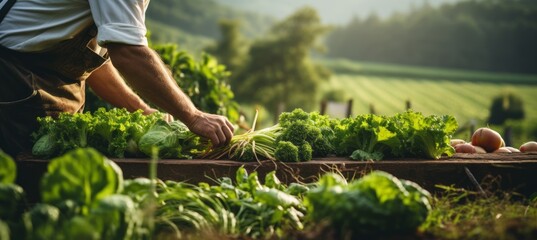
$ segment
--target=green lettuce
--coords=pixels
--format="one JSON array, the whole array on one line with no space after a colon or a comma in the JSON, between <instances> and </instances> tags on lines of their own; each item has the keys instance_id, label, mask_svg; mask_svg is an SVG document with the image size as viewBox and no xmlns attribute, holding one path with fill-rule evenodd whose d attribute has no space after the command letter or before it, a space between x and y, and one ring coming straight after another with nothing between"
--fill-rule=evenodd
<instances>
[{"instance_id":1,"label":"green lettuce","mask_svg":"<svg viewBox=\"0 0 537 240\"><path fill-rule=\"evenodd\" d=\"M372 156L391 156L395 155L401 143L397 137L397 133L390 129L390 119L386 117L370 114L366 114L364 115L359 115L354 118L347 118L343 119L335 126L334 131L335 133L334 146L336 146L336 154L340 156L349 156L358 149Z\"/></svg>"},{"instance_id":2,"label":"green lettuce","mask_svg":"<svg viewBox=\"0 0 537 240\"><path fill-rule=\"evenodd\" d=\"M392 119L393 121L393 131L397 132L398 137L402 143L399 151L401 156L435 159L439 159L443 155L448 156L452 156L455 152L450 143L452 136L459 126L456 120L453 116L447 115L440 116L436 115L425 116L420 113L411 111L407 111L407 112L395 115Z\"/></svg>"},{"instance_id":3,"label":"green lettuce","mask_svg":"<svg viewBox=\"0 0 537 240\"><path fill-rule=\"evenodd\" d=\"M4 184L14 183L14 182L16 178L16 174L17 170L16 165L12 158L1 150L0 151L0 183L6 183Z\"/></svg>"},{"instance_id":4,"label":"green lettuce","mask_svg":"<svg viewBox=\"0 0 537 240\"><path fill-rule=\"evenodd\" d=\"M122 171L113 161L109 160L95 150L90 148L72 150L64 155L54 159L49 163L47 172L41 180L41 194L43 202L48 204L57 205L67 199L71 199L82 208L82 213L87 213L88 208L93 202L109 195L122 191L123 181Z\"/></svg>"},{"instance_id":5,"label":"green lettuce","mask_svg":"<svg viewBox=\"0 0 537 240\"><path fill-rule=\"evenodd\" d=\"M129 240L136 236L137 229L141 227L140 223L142 222L141 216L135 207L133 200L129 197L124 195L114 194L98 200L93 205L90 211L89 217L90 221L100 234L102 239L106 239Z\"/></svg>"},{"instance_id":6,"label":"green lettuce","mask_svg":"<svg viewBox=\"0 0 537 240\"><path fill-rule=\"evenodd\" d=\"M149 115L143 115L141 110L130 113L125 109L116 108L108 110L101 108L93 113L78 113L74 114L66 113L62 113L55 119L49 116L40 118L38 120L40 127L33 135L35 142L32 149L32 154L37 157L48 158L56 156L77 148L90 147L94 148L108 156L122 158L126 156L137 156L141 154L138 148L138 142L142 136L152 127L157 120L162 118L161 113L156 113Z\"/></svg>"},{"instance_id":7,"label":"green lettuce","mask_svg":"<svg viewBox=\"0 0 537 240\"><path fill-rule=\"evenodd\" d=\"M323 175L316 185L306 193L304 203L308 209L306 219L311 222L318 223L325 222L334 229L339 237L346 236L354 237L406 233L414 231L424 222L431 209L430 202L430 194L416 184L408 181L402 181L385 172L375 171L359 179L348 183L339 175L332 173Z\"/></svg>"},{"instance_id":8,"label":"green lettuce","mask_svg":"<svg viewBox=\"0 0 537 240\"><path fill-rule=\"evenodd\" d=\"M56 238L58 229L60 228L60 213L59 209L54 206L46 204L39 203L23 215L23 220L26 231L27 239L43 240L52 239Z\"/></svg>"}]
</instances>

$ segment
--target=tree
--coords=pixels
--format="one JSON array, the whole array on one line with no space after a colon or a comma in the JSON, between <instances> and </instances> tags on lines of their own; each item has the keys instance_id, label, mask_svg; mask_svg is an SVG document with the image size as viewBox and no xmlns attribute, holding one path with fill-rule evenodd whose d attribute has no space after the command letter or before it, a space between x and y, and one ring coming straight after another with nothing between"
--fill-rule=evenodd
<instances>
[{"instance_id":1,"label":"tree","mask_svg":"<svg viewBox=\"0 0 537 240\"><path fill-rule=\"evenodd\" d=\"M425 3L423 6L414 8L408 13L395 14L390 17L381 19L373 15L364 19L354 18L347 26L340 27L327 37L327 44L329 51L329 56L337 58L347 58L355 60L413 65L480 70L503 72L537 73L537 63L534 59L537 53L537 2L529 0L473 0L471 1L460 1L433 7Z\"/></svg>"},{"instance_id":2,"label":"tree","mask_svg":"<svg viewBox=\"0 0 537 240\"><path fill-rule=\"evenodd\" d=\"M240 31L240 22L236 20L223 20L219 23L221 34L221 38L216 45L209 47L206 51L211 54L218 58L219 62L227 67L232 73L240 70L244 64L246 60L246 56L248 49L248 42L243 36Z\"/></svg>"},{"instance_id":3,"label":"tree","mask_svg":"<svg viewBox=\"0 0 537 240\"><path fill-rule=\"evenodd\" d=\"M487 123L500 125L509 119L513 119L517 120L524 119L525 113L522 99L517 95L513 93L504 93L494 98L490 110L490 115Z\"/></svg>"},{"instance_id":4,"label":"tree","mask_svg":"<svg viewBox=\"0 0 537 240\"><path fill-rule=\"evenodd\" d=\"M323 46L318 43L319 38L330 29L326 26L322 25L319 16L313 8L306 7L301 9L286 19L273 26L267 38L254 42L249 52L249 60L245 68L236 79L235 85L237 98L242 101L252 101L265 105L268 109L285 110L277 108L282 105L289 109L300 107L307 110L318 104L317 93L320 83L329 77L328 70L313 63L310 59L310 52L315 49L322 50Z\"/></svg>"}]
</instances>

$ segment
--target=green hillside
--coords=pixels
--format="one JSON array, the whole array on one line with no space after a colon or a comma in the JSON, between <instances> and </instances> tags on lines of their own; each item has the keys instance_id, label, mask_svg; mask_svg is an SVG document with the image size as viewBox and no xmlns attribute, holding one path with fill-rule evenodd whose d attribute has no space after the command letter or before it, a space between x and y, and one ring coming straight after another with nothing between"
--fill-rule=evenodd
<instances>
[{"instance_id":1,"label":"green hillside","mask_svg":"<svg viewBox=\"0 0 537 240\"><path fill-rule=\"evenodd\" d=\"M359 62L343 59L327 59L318 61L334 72L340 74L362 75L388 77L401 77L408 78L431 79L455 81L466 81L492 83L496 82L501 83L508 82L512 84L537 84L537 75L502 73L451 69L427 67L408 66L402 65L379 63Z\"/></svg>"},{"instance_id":2,"label":"green hillside","mask_svg":"<svg viewBox=\"0 0 537 240\"><path fill-rule=\"evenodd\" d=\"M255 37L263 33L274 22L273 18L242 10L237 10L231 7L222 5L214 0L161 0L150 2L146 15L146 19L148 27L151 32L152 40L161 43L174 43L179 45L183 48L192 51L197 51L201 45L219 38L220 34L219 25L219 21L223 19L236 19L241 21L242 25L241 30L244 35L250 37Z\"/></svg>"},{"instance_id":3,"label":"green hillside","mask_svg":"<svg viewBox=\"0 0 537 240\"><path fill-rule=\"evenodd\" d=\"M533 75L493 74L482 72L471 72L439 69L417 68L392 65L360 63L355 63L348 61L330 61L324 60L324 64L332 69L333 73L331 78L324 87L324 91L339 90L348 99L353 98L353 114L364 114L370 112L370 105L372 104L377 114L391 115L405 110L407 100L411 102L412 109L426 114L449 114L456 117L460 125L463 125L471 120L476 120L479 126L484 126L494 97L507 91L515 93L523 99L526 118L521 124L525 126L536 125L537 117L537 76ZM523 141L524 137L520 136L517 142Z\"/></svg>"},{"instance_id":4,"label":"green hillside","mask_svg":"<svg viewBox=\"0 0 537 240\"><path fill-rule=\"evenodd\" d=\"M158 43L173 43L178 45L182 49L188 49L188 52L196 56L200 54L202 50L208 46L208 45L213 44L216 40L204 36L191 34L175 27L150 19L149 18L146 22L147 27L150 31L151 41Z\"/></svg>"}]
</instances>

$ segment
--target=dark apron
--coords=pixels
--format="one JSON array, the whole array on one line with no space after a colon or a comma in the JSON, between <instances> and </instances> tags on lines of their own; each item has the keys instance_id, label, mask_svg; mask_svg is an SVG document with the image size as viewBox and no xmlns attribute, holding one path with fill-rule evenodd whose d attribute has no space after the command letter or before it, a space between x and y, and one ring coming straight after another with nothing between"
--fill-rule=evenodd
<instances>
[{"instance_id":1,"label":"dark apron","mask_svg":"<svg viewBox=\"0 0 537 240\"><path fill-rule=\"evenodd\" d=\"M54 48L38 53L24 53L11 50L0 46L0 149L13 156L23 151L29 151L33 143L31 135L38 127L36 117L51 116L55 117L62 112L74 113L83 111L85 97L85 79L90 75L92 71L103 65L109 59L106 54L103 58L93 50L97 47L95 38L96 34L96 26L91 26L73 38L60 43Z\"/></svg>"}]
</instances>

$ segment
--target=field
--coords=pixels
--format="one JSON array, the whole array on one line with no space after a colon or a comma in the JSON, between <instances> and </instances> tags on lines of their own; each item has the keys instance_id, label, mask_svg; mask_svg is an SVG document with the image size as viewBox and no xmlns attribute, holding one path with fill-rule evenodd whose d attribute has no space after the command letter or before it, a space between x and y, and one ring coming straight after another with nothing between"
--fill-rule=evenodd
<instances>
[{"instance_id":1,"label":"field","mask_svg":"<svg viewBox=\"0 0 537 240\"><path fill-rule=\"evenodd\" d=\"M353 104L352 115L370 113L370 105L374 106L375 114L391 115L405 110L407 100L411 102L411 109L427 114L449 114L455 116L461 126L472 120L476 121L477 126L486 125L485 121L488 117L491 104L494 97L505 92L513 92L523 100L526 117L522 125L533 125L537 119L537 89L537 76L463 71L454 71L439 69L363 63L358 63L342 60L325 60L320 63L331 69L333 73L331 78L322 89L326 92L333 90L343 92L345 98L353 98ZM525 140L520 138L518 142Z\"/></svg>"}]
</instances>

